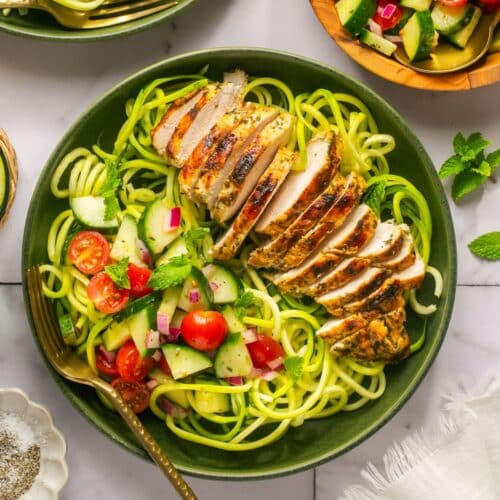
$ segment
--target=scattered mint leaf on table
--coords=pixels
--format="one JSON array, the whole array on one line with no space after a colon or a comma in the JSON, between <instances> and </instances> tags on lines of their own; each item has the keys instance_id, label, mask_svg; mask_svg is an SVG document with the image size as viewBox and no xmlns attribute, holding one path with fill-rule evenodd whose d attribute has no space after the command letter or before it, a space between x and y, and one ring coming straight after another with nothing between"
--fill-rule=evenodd
<instances>
[{"instance_id":1,"label":"scattered mint leaf on table","mask_svg":"<svg viewBox=\"0 0 500 500\"><path fill-rule=\"evenodd\" d=\"M470 251L479 257L490 260L496 260L500 259L500 232L489 232L475 239L468 244Z\"/></svg>"},{"instance_id":2,"label":"scattered mint leaf on table","mask_svg":"<svg viewBox=\"0 0 500 500\"><path fill-rule=\"evenodd\" d=\"M115 284L121 288L130 289L130 283L128 275L128 258L124 258L118 262L104 267L105 272L112 280Z\"/></svg>"},{"instance_id":3,"label":"scattered mint leaf on table","mask_svg":"<svg viewBox=\"0 0 500 500\"><path fill-rule=\"evenodd\" d=\"M455 202L462 198L465 195L473 191L483 184L487 179L488 177L478 173L471 170L467 170L459 173L455 178L452 185L452 196Z\"/></svg>"}]
</instances>

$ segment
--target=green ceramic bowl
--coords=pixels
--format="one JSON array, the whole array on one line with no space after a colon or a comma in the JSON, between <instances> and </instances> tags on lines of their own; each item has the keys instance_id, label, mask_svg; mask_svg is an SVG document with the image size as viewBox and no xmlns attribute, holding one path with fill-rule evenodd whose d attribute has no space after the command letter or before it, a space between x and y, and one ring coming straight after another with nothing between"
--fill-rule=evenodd
<instances>
[{"instance_id":1,"label":"green ceramic bowl","mask_svg":"<svg viewBox=\"0 0 500 500\"><path fill-rule=\"evenodd\" d=\"M21 16L15 9L9 16L2 16L0 11L0 30L17 35L33 38L50 40L71 41L93 41L112 38L122 35L128 34L146 29L164 21L172 17L196 1L197 0L179 0L178 5L162 12L148 16L138 20L106 28L102 28L89 30L78 30L68 29L61 26L47 12L32 10L26 15Z\"/></svg>"},{"instance_id":2,"label":"green ceramic bowl","mask_svg":"<svg viewBox=\"0 0 500 500\"><path fill-rule=\"evenodd\" d=\"M143 70L114 88L83 114L62 139L42 172L33 196L26 222L23 247L23 276L29 267L46 261L45 242L51 221L67 204L51 196L49 184L54 169L65 154L77 146L92 146L98 138L102 146L111 148L112 140L125 117L123 112L125 101L149 81L162 76L193 72L206 64L210 64L209 75L215 79L220 79L223 71L238 67L253 75L265 75L283 79L298 93L322 87L352 94L363 100L373 113L381 130L394 136L398 147L389 156L393 171L405 176L421 189L430 205L434 227L432 265L441 270L444 278L444 292L437 312L429 318L427 326L428 337L423 349L399 365L387 369L388 387L382 398L352 413L343 413L324 420L310 421L299 427L290 429L280 441L258 450L238 453L220 451L183 441L169 433L162 422L150 415L144 416L144 422L180 470L198 476L223 479L264 478L296 472L319 464L346 452L366 439L395 415L415 390L429 369L444 338L454 302L456 275L456 255L453 226L444 192L431 161L418 140L401 117L386 103L368 88L328 66L294 55L260 49L224 48L197 52L170 59ZM55 379L65 394L84 416L106 435L130 451L144 458L145 454L119 417L102 406L92 391L66 381L53 373ZM420 335L424 323L419 319L410 316L408 326L413 339ZM421 291L424 302L433 300L429 283ZM31 326L35 330L25 287L25 303Z\"/></svg>"}]
</instances>

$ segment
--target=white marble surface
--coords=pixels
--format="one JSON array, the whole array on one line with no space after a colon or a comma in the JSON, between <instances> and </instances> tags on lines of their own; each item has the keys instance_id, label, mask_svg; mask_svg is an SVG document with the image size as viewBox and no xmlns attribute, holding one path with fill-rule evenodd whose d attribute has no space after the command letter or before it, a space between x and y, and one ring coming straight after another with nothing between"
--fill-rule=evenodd
<instances>
[{"instance_id":1,"label":"white marble surface","mask_svg":"<svg viewBox=\"0 0 500 500\"><path fill-rule=\"evenodd\" d=\"M384 97L404 116L438 165L450 154L451 140L456 131L481 131L499 147L500 143L499 85L466 93L438 94L402 88L368 73L345 56L325 34L305 0L199 0L198 5L169 23L130 37L102 43L68 44L37 42L0 33L0 126L8 132L18 151L20 162L20 180L17 198L7 225L0 230L0 315L3 325L0 329L0 386L20 386L35 400L47 405L67 438L70 480L62 495L62 499L83 500L91 498L131 499L140 498L175 498L168 486L153 467L127 454L94 431L61 395L40 361L30 336L24 315L20 285L20 248L26 208L40 169L61 135L79 114L101 94L124 77L149 64L169 56L201 48L234 45L260 46L287 50L322 60L365 82ZM455 312L447 339L431 371L412 399L396 417L366 443L342 457L317 469L315 483L313 471L277 480L248 483L221 483L199 480L192 480L202 499L223 498L241 500L249 498L311 500L315 497L322 500L337 498L346 486L359 478L359 470L369 460L378 462L386 447L409 431L433 420L436 416L440 390L446 377L478 378L483 370L500 365L500 342L496 329L500 284L500 263L482 263L469 253L466 244L475 236L489 230L498 230L498 200L500 184L488 184L485 189L453 210L459 253L459 284Z\"/></svg>"}]
</instances>

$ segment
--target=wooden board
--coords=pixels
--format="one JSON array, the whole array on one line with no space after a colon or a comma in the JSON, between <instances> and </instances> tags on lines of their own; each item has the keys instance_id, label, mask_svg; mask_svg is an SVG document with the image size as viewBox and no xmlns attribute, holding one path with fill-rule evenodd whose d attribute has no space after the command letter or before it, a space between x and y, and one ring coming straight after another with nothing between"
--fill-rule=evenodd
<instances>
[{"instance_id":1,"label":"wooden board","mask_svg":"<svg viewBox=\"0 0 500 500\"><path fill-rule=\"evenodd\" d=\"M470 68L456 72L439 75L430 75L417 72L410 68L404 66L394 59L385 56L368 47L363 46L360 42L343 29L338 17L333 0L310 0L311 5L325 29L338 45L345 52L361 66L375 74L392 82L410 87L428 90L443 91L452 91L467 90L500 82L500 52L488 55Z\"/></svg>"}]
</instances>

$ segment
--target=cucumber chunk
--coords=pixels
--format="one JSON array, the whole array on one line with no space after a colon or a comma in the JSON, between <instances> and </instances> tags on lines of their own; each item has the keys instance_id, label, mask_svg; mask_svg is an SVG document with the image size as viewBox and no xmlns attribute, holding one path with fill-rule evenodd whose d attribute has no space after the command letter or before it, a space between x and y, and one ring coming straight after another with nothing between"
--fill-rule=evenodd
<instances>
[{"instance_id":1,"label":"cucumber chunk","mask_svg":"<svg viewBox=\"0 0 500 500\"><path fill-rule=\"evenodd\" d=\"M385 34L393 36L398 36L401 30L407 23L410 18L413 14L415 10L408 8L404 8L402 17L398 24L392 28L389 29L384 31L384 35Z\"/></svg>"},{"instance_id":2,"label":"cucumber chunk","mask_svg":"<svg viewBox=\"0 0 500 500\"><path fill-rule=\"evenodd\" d=\"M346 30L350 32L353 36L357 36L363 27L367 24L369 19L375 14L377 4L376 0L339 0L336 4L336 8L341 23Z\"/></svg>"},{"instance_id":3,"label":"cucumber chunk","mask_svg":"<svg viewBox=\"0 0 500 500\"><path fill-rule=\"evenodd\" d=\"M171 326L176 328L180 328L182 321L186 315L187 314L186 312L179 309L177 309L174 314L170 323Z\"/></svg>"},{"instance_id":4,"label":"cucumber chunk","mask_svg":"<svg viewBox=\"0 0 500 500\"><path fill-rule=\"evenodd\" d=\"M417 61L427 58L431 53L433 47L435 34L432 18L429 11L417 11L412 16L406 25L401 31L401 35L405 51L410 61Z\"/></svg>"},{"instance_id":5,"label":"cucumber chunk","mask_svg":"<svg viewBox=\"0 0 500 500\"><path fill-rule=\"evenodd\" d=\"M159 257L156 261L155 266L158 267L163 264L165 264L169 262L171 258L184 255L188 255L188 252L184 238L179 237L169 245L165 253Z\"/></svg>"},{"instance_id":6,"label":"cucumber chunk","mask_svg":"<svg viewBox=\"0 0 500 500\"><path fill-rule=\"evenodd\" d=\"M169 318L169 321L171 321L173 317L177 307L181 295L182 287L173 287L168 289L163 292L162 299L158 311L159 313L164 314Z\"/></svg>"},{"instance_id":7,"label":"cucumber chunk","mask_svg":"<svg viewBox=\"0 0 500 500\"><path fill-rule=\"evenodd\" d=\"M229 398L227 394L201 390L199 391L195 391L194 396L195 404L198 410L201 412L209 414L219 414L228 412L230 408ZM196 383L211 385L217 385L204 379L196 379Z\"/></svg>"},{"instance_id":8,"label":"cucumber chunk","mask_svg":"<svg viewBox=\"0 0 500 500\"><path fill-rule=\"evenodd\" d=\"M80 197L70 198L69 203L76 219L84 226L88 228L99 229L113 229L118 228L118 219L114 218L111 220L105 220L105 201L103 197L99 196L86 196Z\"/></svg>"},{"instance_id":9,"label":"cucumber chunk","mask_svg":"<svg viewBox=\"0 0 500 500\"><path fill-rule=\"evenodd\" d=\"M142 267L146 267L139 254L138 245L138 232L137 225L133 217L129 215L125 215L120 226L115 240L111 249L110 255L113 260L119 261L125 258L128 258L130 263Z\"/></svg>"},{"instance_id":10,"label":"cucumber chunk","mask_svg":"<svg viewBox=\"0 0 500 500\"><path fill-rule=\"evenodd\" d=\"M131 338L131 333L129 324L127 320L119 322L113 322L102 335L103 342L105 347L107 351L114 351L120 348L126 342Z\"/></svg>"},{"instance_id":11,"label":"cucumber chunk","mask_svg":"<svg viewBox=\"0 0 500 500\"><path fill-rule=\"evenodd\" d=\"M210 264L202 269L202 271L209 283L209 285L213 291L213 302L216 304L223 304L235 302L237 300L242 288L240 281L232 271L225 267L219 264Z\"/></svg>"},{"instance_id":12,"label":"cucumber chunk","mask_svg":"<svg viewBox=\"0 0 500 500\"><path fill-rule=\"evenodd\" d=\"M445 5L438 2L433 9L431 15L436 31L444 35L449 35L458 32L468 24L475 11L474 7L470 4L466 4L462 6L454 7Z\"/></svg>"},{"instance_id":13,"label":"cucumber chunk","mask_svg":"<svg viewBox=\"0 0 500 500\"><path fill-rule=\"evenodd\" d=\"M124 320L136 314L142 310L148 307L156 307L160 301L160 295L157 293L152 293L128 303L125 308L120 311L114 315L114 319L119 322Z\"/></svg>"},{"instance_id":14,"label":"cucumber chunk","mask_svg":"<svg viewBox=\"0 0 500 500\"><path fill-rule=\"evenodd\" d=\"M463 49L466 45L472 35L478 24L481 17L481 9L476 6L471 6L474 11L469 21L465 27L454 33L448 36L449 41L454 45L458 47Z\"/></svg>"},{"instance_id":15,"label":"cucumber chunk","mask_svg":"<svg viewBox=\"0 0 500 500\"><path fill-rule=\"evenodd\" d=\"M162 346L162 351L171 370L173 378L176 380L183 378L211 367L214 366L212 362L206 355L187 346L172 344L166 344Z\"/></svg>"},{"instance_id":16,"label":"cucumber chunk","mask_svg":"<svg viewBox=\"0 0 500 500\"><path fill-rule=\"evenodd\" d=\"M165 201L160 199L153 202L146 207L139 221L138 226L139 236L153 254L157 255L163 252L167 245L178 237L182 231L181 227L168 231L164 231L164 225L169 209Z\"/></svg>"},{"instance_id":17,"label":"cucumber chunk","mask_svg":"<svg viewBox=\"0 0 500 500\"><path fill-rule=\"evenodd\" d=\"M360 33L359 40L366 45L370 47L387 56L391 56L397 48L397 45L382 37L368 30L363 28Z\"/></svg>"},{"instance_id":18,"label":"cucumber chunk","mask_svg":"<svg viewBox=\"0 0 500 500\"><path fill-rule=\"evenodd\" d=\"M187 396L187 391L180 389L166 392L164 396L171 401L186 409L190 407L190 405ZM150 373L149 376L160 384L163 385L170 385L175 383L175 380L173 378L166 374L158 368L154 368Z\"/></svg>"},{"instance_id":19,"label":"cucumber chunk","mask_svg":"<svg viewBox=\"0 0 500 500\"><path fill-rule=\"evenodd\" d=\"M409 8L413 9L417 11L426 11L430 9L432 2L432 0L401 0L400 5Z\"/></svg>"},{"instance_id":20,"label":"cucumber chunk","mask_svg":"<svg viewBox=\"0 0 500 500\"><path fill-rule=\"evenodd\" d=\"M178 305L179 308L187 312L194 310L208 310L213 302L213 294L209 284L203 273L197 268L193 267L190 276L185 280ZM197 291L199 295L199 299L197 302L190 300L190 293Z\"/></svg>"},{"instance_id":21,"label":"cucumber chunk","mask_svg":"<svg viewBox=\"0 0 500 500\"><path fill-rule=\"evenodd\" d=\"M230 334L226 340L218 350L214 362L215 373L218 378L224 378L238 376L246 376L252 371L252 361L249 353L241 334L240 333Z\"/></svg>"},{"instance_id":22,"label":"cucumber chunk","mask_svg":"<svg viewBox=\"0 0 500 500\"><path fill-rule=\"evenodd\" d=\"M146 336L149 331L156 329L156 309L152 307L149 307L142 310L130 318L128 320L131 336L140 355L143 358L151 354L152 350L146 347Z\"/></svg>"},{"instance_id":23,"label":"cucumber chunk","mask_svg":"<svg viewBox=\"0 0 500 500\"><path fill-rule=\"evenodd\" d=\"M230 333L240 333L244 332L247 328L239 319L231 306L227 305L222 308L221 312L225 319Z\"/></svg>"}]
</instances>

